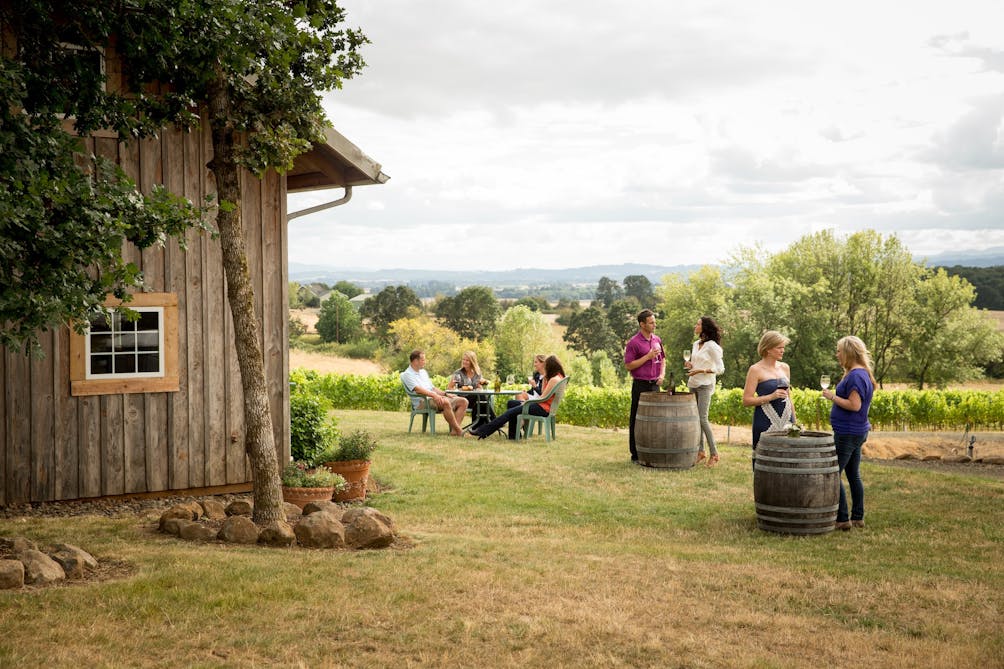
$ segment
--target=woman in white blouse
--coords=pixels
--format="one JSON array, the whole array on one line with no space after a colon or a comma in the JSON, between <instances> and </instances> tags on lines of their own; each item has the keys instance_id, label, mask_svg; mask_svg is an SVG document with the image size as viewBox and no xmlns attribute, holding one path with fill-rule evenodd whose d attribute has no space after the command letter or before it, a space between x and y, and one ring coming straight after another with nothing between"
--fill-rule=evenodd
<instances>
[{"instance_id":1,"label":"woman in white blouse","mask_svg":"<svg viewBox=\"0 0 1004 669\"><path fill-rule=\"evenodd\" d=\"M708 416L711 398L716 386L716 376L724 373L723 352L721 345L721 334L718 325L711 317L702 316L695 325L694 332L699 338L693 343L690 360L683 364L688 370L688 388L696 395L701 427L701 440L697 458L698 462L706 458L703 443L707 440L709 451L706 466L713 467L720 461Z\"/></svg>"}]
</instances>

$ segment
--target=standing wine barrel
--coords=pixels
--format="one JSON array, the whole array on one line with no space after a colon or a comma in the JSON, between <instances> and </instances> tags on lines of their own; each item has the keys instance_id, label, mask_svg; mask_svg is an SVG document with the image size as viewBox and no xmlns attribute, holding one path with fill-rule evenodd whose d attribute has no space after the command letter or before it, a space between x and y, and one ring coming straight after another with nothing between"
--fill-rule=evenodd
<instances>
[{"instance_id":1,"label":"standing wine barrel","mask_svg":"<svg viewBox=\"0 0 1004 669\"><path fill-rule=\"evenodd\" d=\"M803 432L799 437L788 437L786 433L765 432L761 436L756 449L754 469L754 496L758 527L763 530L780 533L805 535L827 533L834 530L839 499L839 467L832 434L823 432Z\"/></svg>"},{"instance_id":2,"label":"standing wine barrel","mask_svg":"<svg viewBox=\"0 0 1004 669\"><path fill-rule=\"evenodd\" d=\"M645 392L640 395L635 424L635 440L639 464L656 468L687 469L695 465L700 439L700 424L695 396L689 393Z\"/></svg>"}]
</instances>

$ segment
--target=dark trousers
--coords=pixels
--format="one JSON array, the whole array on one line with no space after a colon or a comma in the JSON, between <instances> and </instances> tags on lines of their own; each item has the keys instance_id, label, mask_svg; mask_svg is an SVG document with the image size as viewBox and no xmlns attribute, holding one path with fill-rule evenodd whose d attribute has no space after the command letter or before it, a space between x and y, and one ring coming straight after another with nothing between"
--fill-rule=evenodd
<instances>
[{"instance_id":1,"label":"dark trousers","mask_svg":"<svg viewBox=\"0 0 1004 669\"><path fill-rule=\"evenodd\" d=\"M517 426L517 419L522 410L522 402L510 400L508 410L490 422L472 432L482 438L490 435L508 422L508 438L515 441ZM545 416L549 415L547 411L541 408L539 404L531 404L528 410L530 414L538 416Z\"/></svg>"},{"instance_id":2,"label":"dark trousers","mask_svg":"<svg viewBox=\"0 0 1004 669\"><path fill-rule=\"evenodd\" d=\"M867 435L851 435L834 433L834 440L835 448L837 453L839 470L847 477L852 502L849 517L847 501L842 480L840 486L839 503L837 517L837 522L845 522L849 520L863 520L864 514L864 490L862 481L860 477L860 463L863 443L867 440Z\"/></svg>"},{"instance_id":3,"label":"dark trousers","mask_svg":"<svg viewBox=\"0 0 1004 669\"><path fill-rule=\"evenodd\" d=\"M659 391L658 381L647 381L634 379L632 383L631 394L631 402L629 420L629 446L630 456L632 461L638 461L635 439L635 423L637 411L641 393L646 392Z\"/></svg>"}]
</instances>

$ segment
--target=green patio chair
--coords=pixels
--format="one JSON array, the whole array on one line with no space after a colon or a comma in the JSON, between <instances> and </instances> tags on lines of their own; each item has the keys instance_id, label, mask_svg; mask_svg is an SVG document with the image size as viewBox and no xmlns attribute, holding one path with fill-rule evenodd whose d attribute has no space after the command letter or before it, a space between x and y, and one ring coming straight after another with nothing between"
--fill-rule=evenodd
<instances>
[{"instance_id":1,"label":"green patio chair","mask_svg":"<svg viewBox=\"0 0 1004 669\"><path fill-rule=\"evenodd\" d=\"M437 411L437 407L431 402L431 398L417 394L409 390L406 385L402 382L405 392L408 397L411 409L408 433L412 432L413 425L416 415L422 416L422 432L425 433L428 424L430 434L435 434L435 422ZM419 399L418 403L413 402L414 399Z\"/></svg>"},{"instance_id":2,"label":"green patio chair","mask_svg":"<svg viewBox=\"0 0 1004 669\"><path fill-rule=\"evenodd\" d=\"M536 425L538 434L544 433L546 442L556 438L556 416L559 405L564 395L569 378L567 376L556 384L549 394L542 397L527 400L523 403L521 413L517 415L516 434L516 439L527 438L533 435L533 430ZM553 400L551 404L549 414L545 416L534 415L529 413L530 406L546 401L553 395Z\"/></svg>"}]
</instances>

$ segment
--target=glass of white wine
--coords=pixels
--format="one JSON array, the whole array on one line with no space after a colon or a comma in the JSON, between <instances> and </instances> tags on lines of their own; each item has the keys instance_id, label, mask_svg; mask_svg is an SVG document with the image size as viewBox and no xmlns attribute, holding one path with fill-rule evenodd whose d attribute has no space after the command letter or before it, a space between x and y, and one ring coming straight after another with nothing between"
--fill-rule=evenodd
<instances>
[{"instance_id":1,"label":"glass of white wine","mask_svg":"<svg viewBox=\"0 0 1004 669\"><path fill-rule=\"evenodd\" d=\"M825 390L829 388L831 382L829 374L822 374L819 382L822 389Z\"/></svg>"},{"instance_id":2,"label":"glass of white wine","mask_svg":"<svg viewBox=\"0 0 1004 669\"><path fill-rule=\"evenodd\" d=\"M513 385L515 382L515 378L513 374L509 374L506 378L506 384L509 385Z\"/></svg>"},{"instance_id":3,"label":"glass of white wine","mask_svg":"<svg viewBox=\"0 0 1004 669\"><path fill-rule=\"evenodd\" d=\"M689 362L691 358L691 350L684 350L682 355L685 362Z\"/></svg>"}]
</instances>

